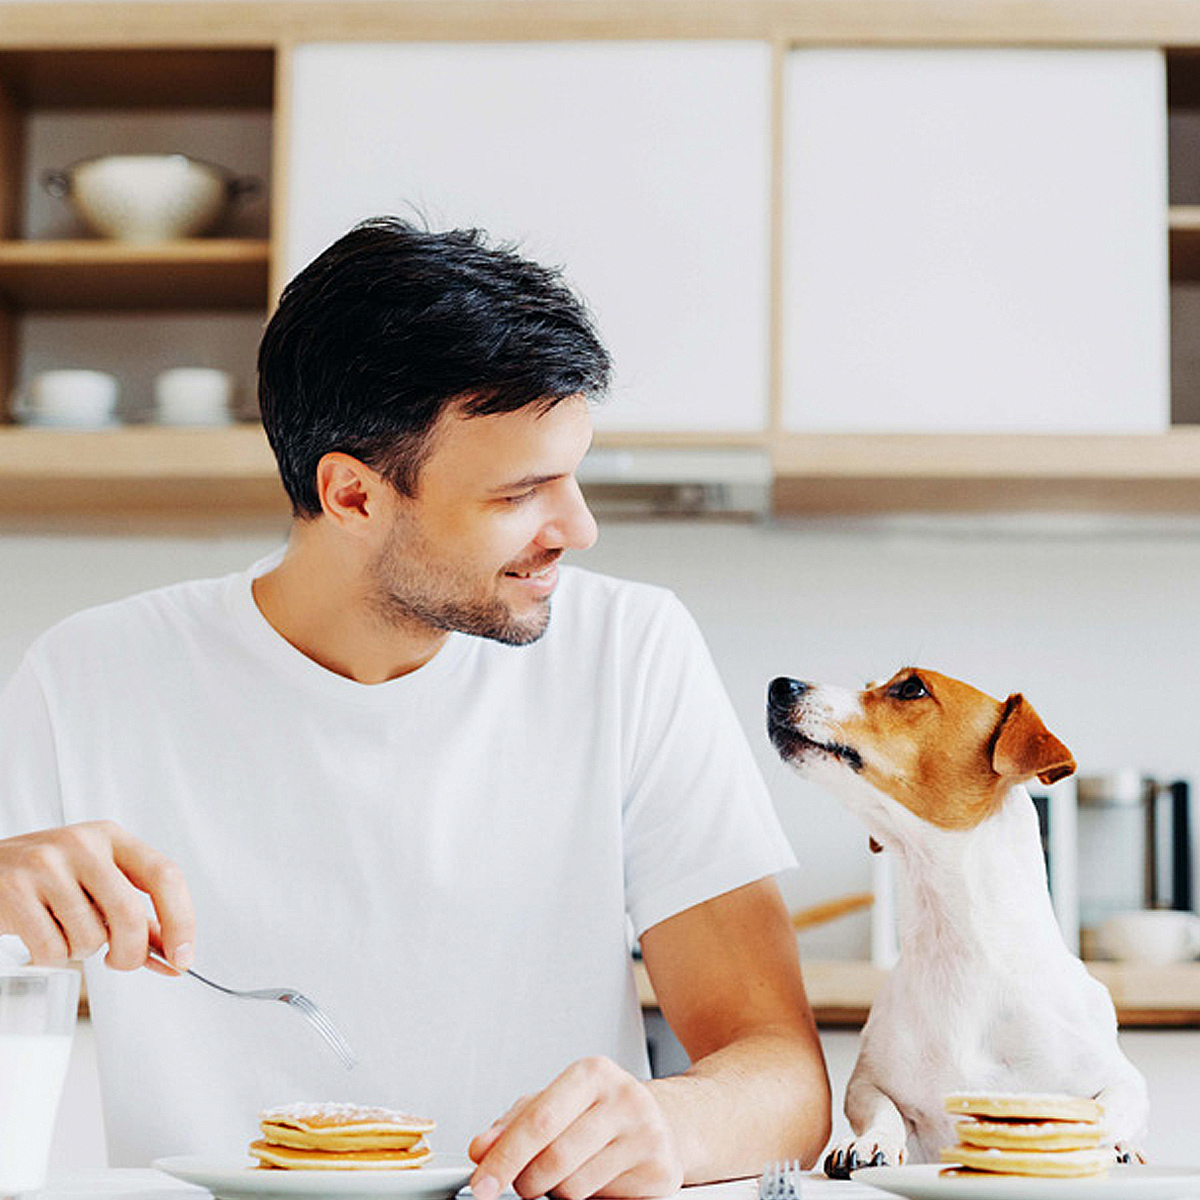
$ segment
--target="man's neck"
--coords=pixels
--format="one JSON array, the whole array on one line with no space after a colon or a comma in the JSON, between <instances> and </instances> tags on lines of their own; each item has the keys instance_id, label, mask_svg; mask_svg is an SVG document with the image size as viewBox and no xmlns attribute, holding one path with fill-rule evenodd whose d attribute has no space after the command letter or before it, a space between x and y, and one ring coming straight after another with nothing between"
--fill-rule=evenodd
<instances>
[{"instance_id":1,"label":"man's neck","mask_svg":"<svg viewBox=\"0 0 1200 1200\"><path fill-rule=\"evenodd\" d=\"M363 684L377 684L410 673L431 660L445 642L447 635L423 625L409 628L383 620L370 604L370 580L362 564L350 560L318 535L293 531L284 559L277 567L254 580L252 587L253 598L266 621L295 648L327 670Z\"/></svg>"}]
</instances>

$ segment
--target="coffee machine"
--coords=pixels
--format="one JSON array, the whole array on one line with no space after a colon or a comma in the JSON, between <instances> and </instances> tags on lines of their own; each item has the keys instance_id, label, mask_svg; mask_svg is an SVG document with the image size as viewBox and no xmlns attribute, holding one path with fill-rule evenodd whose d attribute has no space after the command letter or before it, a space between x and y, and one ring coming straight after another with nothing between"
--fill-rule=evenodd
<instances>
[{"instance_id":1,"label":"coffee machine","mask_svg":"<svg viewBox=\"0 0 1200 1200\"><path fill-rule=\"evenodd\" d=\"M1086 958L1095 955L1095 931L1109 915L1139 909L1193 909L1193 883L1190 787L1188 780L1161 780L1131 770L1082 774L1059 783L1046 794L1033 793L1041 827L1052 900L1067 942Z\"/></svg>"}]
</instances>

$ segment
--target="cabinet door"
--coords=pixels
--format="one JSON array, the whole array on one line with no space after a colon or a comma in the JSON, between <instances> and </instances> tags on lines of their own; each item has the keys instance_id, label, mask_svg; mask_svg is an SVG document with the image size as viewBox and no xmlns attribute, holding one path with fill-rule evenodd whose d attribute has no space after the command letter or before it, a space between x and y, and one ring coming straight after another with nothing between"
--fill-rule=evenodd
<instances>
[{"instance_id":1,"label":"cabinet door","mask_svg":"<svg viewBox=\"0 0 1200 1200\"><path fill-rule=\"evenodd\" d=\"M1165 68L1161 53L1148 50L882 50L794 51L786 64L783 424L795 431L1162 431L1169 422Z\"/></svg>"},{"instance_id":2,"label":"cabinet door","mask_svg":"<svg viewBox=\"0 0 1200 1200\"><path fill-rule=\"evenodd\" d=\"M767 414L770 49L754 43L630 43L446 44L308 44L298 47L293 61L286 261L291 274L359 219L382 212L427 219L433 228L476 225L540 261L559 265L592 308L617 366L614 393L596 416L600 428L718 433L763 430Z\"/></svg>"}]
</instances>

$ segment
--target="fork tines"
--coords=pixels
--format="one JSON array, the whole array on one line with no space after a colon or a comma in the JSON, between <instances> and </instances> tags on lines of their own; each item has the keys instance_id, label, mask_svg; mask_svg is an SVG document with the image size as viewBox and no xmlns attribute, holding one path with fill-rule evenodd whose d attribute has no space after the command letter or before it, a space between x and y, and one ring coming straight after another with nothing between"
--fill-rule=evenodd
<instances>
[{"instance_id":1,"label":"fork tines","mask_svg":"<svg viewBox=\"0 0 1200 1200\"><path fill-rule=\"evenodd\" d=\"M799 1160L792 1159L768 1164L760 1177L758 1193L760 1200L800 1200L800 1176L802 1169Z\"/></svg>"},{"instance_id":2,"label":"fork tines","mask_svg":"<svg viewBox=\"0 0 1200 1200\"><path fill-rule=\"evenodd\" d=\"M357 1058L343 1037L324 1013L307 997L299 993L295 993L288 998L290 1003L304 1014L340 1058L345 1068L350 1069L357 1063Z\"/></svg>"}]
</instances>

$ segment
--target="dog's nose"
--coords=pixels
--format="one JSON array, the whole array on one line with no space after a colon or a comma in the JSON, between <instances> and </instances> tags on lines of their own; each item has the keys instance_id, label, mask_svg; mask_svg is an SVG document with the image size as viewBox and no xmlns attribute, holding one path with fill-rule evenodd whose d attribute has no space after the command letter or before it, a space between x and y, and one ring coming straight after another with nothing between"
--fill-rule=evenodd
<instances>
[{"instance_id":1,"label":"dog's nose","mask_svg":"<svg viewBox=\"0 0 1200 1200\"><path fill-rule=\"evenodd\" d=\"M808 684L789 677L778 677L771 682L768 689L768 702L770 707L777 710L786 710L791 708L808 689Z\"/></svg>"}]
</instances>

